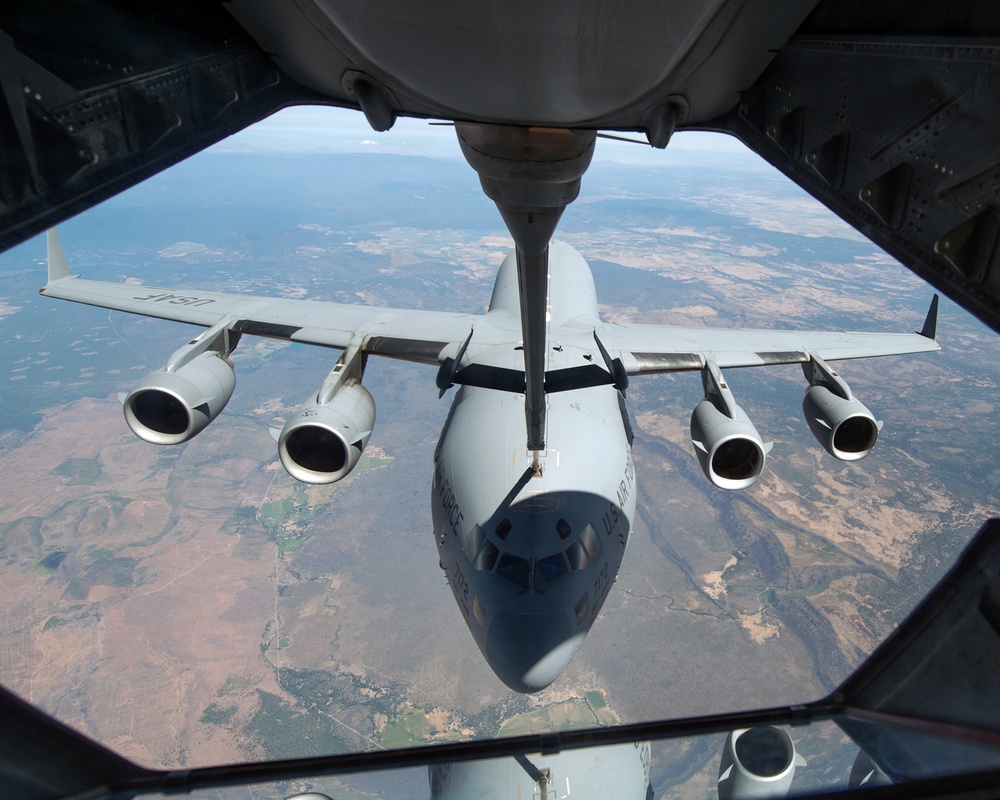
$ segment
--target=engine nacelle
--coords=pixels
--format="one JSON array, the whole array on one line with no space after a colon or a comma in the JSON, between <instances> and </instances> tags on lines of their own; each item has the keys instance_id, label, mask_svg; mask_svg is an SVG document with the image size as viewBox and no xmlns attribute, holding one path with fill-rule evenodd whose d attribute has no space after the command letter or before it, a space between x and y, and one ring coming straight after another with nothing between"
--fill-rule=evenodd
<instances>
[{"instance_id":1,"label":"engine nacelle","mask_svg":"<svg viewBox=\"0 0 1000 800\"><path fill-rule=\"evenodd\" d=\"M846 399L822 385L814 385L807 390L803 403L803 413L812 433L822 446L834 457L843 461L855 461L866 457L875 446L881 425L865 405L855 398Z\"/></svg>"},{"instance_id":2,"label":"engine nacelle","mask_svg":"<svg viewBox=\"0 0 1000 800\"><path fill-rule=\"evenodd\" d=\"M713 484L720 488L732 490L745 488L756 482L763 469L767 451L757 431L741 408L733 403L734 416L725 415L709 400L703 400L695 407L691 420L691 435L697 456L705 474Z\"/></svg>"},{"instance_id":3,"label":"engine nacelle","mask_svg":"<svg viewBox=\"0 0 1000 800\"><path fill-rule=\"evenodd\" d=\"M719 771L718 792L720 800L755 800L785 797L790 790L797 764L805 763L796 753L793 742L785 729L772 726L759 726L754 728L733 730L726 738Z\"/></svg>"},{"instance_id":4,"label":"engine nacelle","mask_svg":"<svg viewBox=\"0 0 1000 800\"><path fill-rule=\"evenodd\" d=\"M132 431L140 438L153 444L168 445L178 444L188 440L201 431L220 414L232 396L236 381L235 372L231 362L216 352L205 352L175 370L161 369L146 376L123 400L125 418Z\"/></svg>"},{"instance_id":5,"label":"engine nacelle","mask_svg":"<svg viewBox=\"0 0 1000 800\"><path fill-rule=\"evenodd\" d=\"M321 404L312 399L302 406L285 424L278 439L280 459L288 474L303 482L313 484L330 484L347 476L356 465L370 437L375 421L375 405L373 397L357 380L351 379L346 382L326 404Z\"/></svg>"}]
</instances>

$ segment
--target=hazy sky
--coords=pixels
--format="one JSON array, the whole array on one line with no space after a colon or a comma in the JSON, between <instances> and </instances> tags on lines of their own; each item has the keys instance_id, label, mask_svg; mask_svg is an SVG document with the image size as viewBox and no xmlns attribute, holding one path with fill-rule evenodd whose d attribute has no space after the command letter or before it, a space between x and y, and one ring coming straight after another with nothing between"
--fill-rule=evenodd
<instances>
[{"instance_id":1,"label":"hazy sky","mask_svg":"<svg viewBox=\"0 0 1000 800\"><path fill-rule=\"evenodd\" d=\"M212 149L224 152L237 151L303 153L336 153L375 152L460 159L461 155L454 132L450 127L434 126L423 120L400 118L389 132L379 133L372 130L360 112L326 107L304 106L284 110L219 143ZM665 153L646 146L599 140L594 161L618 162L662 165L675 158L709 157L713 154L746 155L748 162L761 160L735 139L726 135L696 132L685 132L675 135ZM642 139L639 134L631 134L633 138Z\"/></svg>"}]
</instances>

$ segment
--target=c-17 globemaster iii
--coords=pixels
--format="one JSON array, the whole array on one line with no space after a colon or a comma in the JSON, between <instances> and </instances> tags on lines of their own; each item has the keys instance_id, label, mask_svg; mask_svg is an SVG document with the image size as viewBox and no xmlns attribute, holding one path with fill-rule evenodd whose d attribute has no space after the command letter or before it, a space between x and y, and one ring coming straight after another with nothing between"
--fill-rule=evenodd
<instances>
[{"instance_id":1,"label":"c-17 globemaster iii","mask_svg":"<svg viewBox=\"0 0 1000 800\"><path fill-rule=\"evenodd\" d=\"M500 265L488 310L482 315L316 302L97 282L73 277L54 229L48 233L48 281L41 295L207 328L122 398L127 423L140 438L162 446L188 441L221 413L235 389L235 371L229 357L244 334L343 349L333 370L276 435L281 463L295 479L316 485L339 481L355 467L375 427L375 401L361 382L368 355L393 357L435 366L440 393L459 387L433 457L432 516L441 565L475 642L498 677L517 692L538 692L559 677L593 625L619 571L632 528L636 504L636 478L625 392L634 376L683 371L699 372L705 392L690 418L692 444L705 476L720 489L742 489L760 478L769 448L730 391L722 369L800 363L808 385L802 409L811 431L830 454L844 461L862 459L874 448L881 426L828 361L936 351L936 297L919 334L685 328L601 321L591 270L577 250L556 240L548 246L543 346L544 448L526 448L525 363L517 257L513 250Z\"/></svg>"}]
</instances>

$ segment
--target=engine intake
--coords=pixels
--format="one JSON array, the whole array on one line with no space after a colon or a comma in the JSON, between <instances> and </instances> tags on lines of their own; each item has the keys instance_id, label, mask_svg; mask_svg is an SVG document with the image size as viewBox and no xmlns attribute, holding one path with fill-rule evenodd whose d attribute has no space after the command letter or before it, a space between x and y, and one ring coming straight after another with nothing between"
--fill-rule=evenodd
<instances>
[{"instance_id":1,"label":"engine intake","mask_svg":"<svg viewBox=\"0 0 1000 800\"><path fill-rule=\"evenodd\" d=\"M221 413L233 394L236 381L235 372L230 361L216 352L206 352L176 369L161 369L146 376L122 401L127 424L138 437L153 444L172 445L187 441L200 432Z\"/></svg>"},{"instance_id":2,"label":"engine intake","mask_svg":"<svg viewBox=\"0 0 1000 800\"><path fill-rule=\"evenodd\" d=\"M278 439L280 459L288 474L303 482L313 484L329 484L340 480L348 475L357 464L373 430L375 419L375 403L370 393L356 379L349 379L333 396L328 403L319 403L312 397L285 424Z\"/></svg>"},{"instance_id":3,"label":"engine intake","mask_svg":"<svg viewBox=\"0 0 1000 800\"><path fill-rule=\"evenodd\" d=\"M734 730L728 735L724 747L720 767L718 790L720 800L756 800L786 796L790 790L796 767L804 763L796 753L793 742L785 729L772 726L759 726L754 728Z\"/></svg>"},{"instance_id":4,"label":"engine intake","mask_svg":"<svg viewBox=\"0 0 1000 800\"><path fill-rule=\"evenodd\" d=\"M875 446L881 426L867 407L855 398L846 399L822 385L814 385L807 390L803 403L803 413L813 435L830 454L841 461L857 461L867 456Z\"/></svg>"},{"instance_id":5,"label":"engine intake","mask_svg":"<svg viewBox=\"0 0 1000 800\"><path fill-rule=\"evenodd\" d=\"M757 481L764 467L767 450L754 426L740 407L733 403L734 416L729 416L721 412L712 401L706 399L700 402L694 410L691 420L691 437L703 472L715 486L732 491L748 487Z\"/></svg>"}]
</instances>

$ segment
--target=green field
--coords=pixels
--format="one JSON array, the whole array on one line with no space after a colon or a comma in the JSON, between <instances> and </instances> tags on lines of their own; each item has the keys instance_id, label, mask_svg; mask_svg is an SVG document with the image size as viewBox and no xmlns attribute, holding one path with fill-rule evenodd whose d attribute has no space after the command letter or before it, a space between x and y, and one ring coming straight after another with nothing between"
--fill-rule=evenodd
<instances>
[{"instance_id":1,"label":"green field","mask_svg":"<svg viewBox=\"0 0 1000 800\"><path fill-rule=\"evenodd\" d=\"M581 699L575 699L537 709L511 717L502 724L499 732L499 736L514 736L549 731L561 731L599 726L600 722L589 702Z\"/></svg>"},{"instance_id":2,"label":"green field","mask_svg":"<svg viewBox=\"0 0 1000 800\"><path fill-rule=\"evenodd\" d=\"M436 727L430 720L426 712L421 709L407 707L399 715L385 726L382 731L380 745L388 749L410 747L431 742L458 741L464 738L459 732L442 730Z\"/></svg>"},{"instance_id":3,"label":"green field","mask_svg":"<svg viewBox=\"0 0 1000 800\"><path fill-rule=\"evenodd\" d=\"M280 555L295 551L305 544L307 538L301 528L316 515L305 491L300 491L281 499L262 503L257 513L257 518L277 545Z\"/></svg>"},{"instance_id":4,"label":"green field","mask_svg":"<svg viewBox=\"0 0 1000 800\"><path fill-rule=\"evenodd\" d=\"M394 723L389 723L383 729L381 734L380 745L387 749L407 748L425 744L425 742L415 738L411 735L402 727Z\"/></svg>"}]
</instances>

